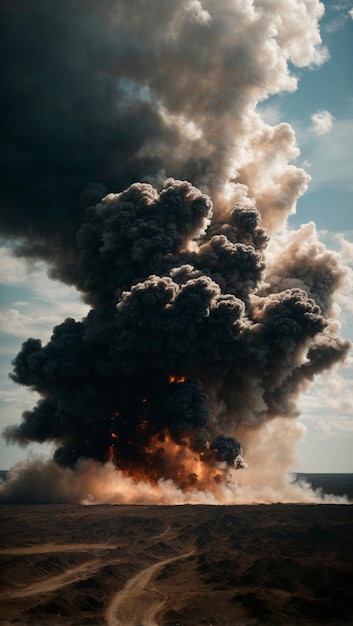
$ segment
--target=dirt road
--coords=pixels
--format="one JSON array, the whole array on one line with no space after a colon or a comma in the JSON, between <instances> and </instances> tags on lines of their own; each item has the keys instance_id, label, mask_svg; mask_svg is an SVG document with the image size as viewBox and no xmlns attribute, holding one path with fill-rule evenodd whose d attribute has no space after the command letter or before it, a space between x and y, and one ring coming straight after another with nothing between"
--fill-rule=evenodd
<instances>
[{"instance_id":1,"label":"dirt road","mask_svg":"<svg viewBox=\"0 0 353 626\"><path fill-rule=\"evenodd\" d=\"M0 555L28 555L35 554L33 555L49 553L80 552L89 552L97 550L116 550L117 546L107 543L93 543L91 544L80 543L76 544L47 544L27 546L3 549L0 550Z\"/></svg>"},{"instance_id":2,"label":"dirt road","mask_svg":"<svg viewBox=\"0 0 353 626\"><path fill-rule=\"evenodd\" d=\"M22 588L16 589L11 589L1 594L0 598L5 599L24 598L48 593L69 585L78 581L87 579L107 564L100 559L93 559L95 560L88 561L78 566L69 569L60 574L45 578L45 579ZM115 559L109 563L114 563L118 562L118 559Z\"/></svg>"},{"instance_id":3,"label":"dirt road","mask_svg":"<svg viewBox=\"0 0 353 626\"><path fill-rule=\"evenodd\" d=\"M195 551L191 551L184 554L172 557L156 563L143 570L138 574L129 580L122 590L118 592L111 602L106 612L106 621L109 626L135 626L138 624L142 626L158 626L155 617L165 604L167 597L164 593L151 586L148 590L146 588L151 579L166 565L181 559L187 558L193 555Z\"/></svg>"}]
</instances>

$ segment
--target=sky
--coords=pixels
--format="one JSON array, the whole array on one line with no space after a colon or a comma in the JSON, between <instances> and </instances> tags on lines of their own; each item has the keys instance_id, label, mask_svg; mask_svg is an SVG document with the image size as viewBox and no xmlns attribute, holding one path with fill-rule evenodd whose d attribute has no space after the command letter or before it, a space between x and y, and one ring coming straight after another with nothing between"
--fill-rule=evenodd
<instances>
[{"instance_id":1,"label":"sky","mask_svg":"<svg viewBox=\"0 0 353 626\"><path fill-rule=\"evenodd\" d=\"M338 252L347 268L345 283L337 294L334 306L337 314L336 331L345 339L353 339L353 297L352 293L353 259L353 180L351 174L351 165L353 161L353 43L353 4L345 2L335 4L326 2L324 15L320 23L320 31L326 60L318 66L290 66L291 72L298 80L297 88L291 91L282 91L259 102L256 110L264 121L271 126L284 122L290 124L295 134L300 153L293 154L292 163L308 172L311 178L308 188L298 200L295 214L291 215L285 228L287 235L310 221L315 223L321 240L327 248ZM48 278L46 262L13 255L9 238L3 237L0 250L0 278L1 282L0 303L0 429L17 424L23 411L31 408L36 400L36 393L12 381L7 375L12 369L11 363L28 337L40 338L43 343L49 340L53 328L68 316L78 320L87 315L90 307L83 302L76 288ZM352 358L344 367L338 366L319 376L311 387L305 390L297 401L300 411L297 444L298 456L295 469L299 472L353 472L353 391L352 386L353 366ZM30 444L26 448L0 440L0 469L8 469L32 452L50 455L52 451L50 444ZM189 9L195 12L196 20L207 22L207 13L198 2L190 3ZM281 245L281 234L273 233L274 245ZM194 129L189 126L190 138Z\"/></svg>"},{"instance_id":2,"label":"sky","mask_svg":"<svg viewBox=\"0 0 353 626\"><path fill-rule=\"evenodd\" d=\"M353 31L352 6L350 2L325 2L325 12L320 29L323 42L329 52L329 59L318 69L299 72L300 81L296 92L272 97L264 106L268 116L277 121L288 121L295 131L301 154L297 159L312 178L307 191L298 201L295 215L290 217L289 222L295 228L309 221L315 222L323 241L333 249L341 251L348 266L352 267L353 251L353 183L351 168L353 160ZM301 415L300 420L307 429L305 438L300 445L300 460L298 471L319 472L353 472L353 397L352 388L353 372L352 363L345 368L328 374L315 383L300 401ZM352 306L352 284L348 282L346 294L337 304L341 307L340 319L343 336L353 339Z\"/></svg>"}]
</instances>

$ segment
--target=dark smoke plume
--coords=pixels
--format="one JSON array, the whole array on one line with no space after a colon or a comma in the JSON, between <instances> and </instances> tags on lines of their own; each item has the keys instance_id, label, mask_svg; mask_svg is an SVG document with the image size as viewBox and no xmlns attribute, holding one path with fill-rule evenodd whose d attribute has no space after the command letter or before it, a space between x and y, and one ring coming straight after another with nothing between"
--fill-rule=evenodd
<instances>
[{"instance_id":1,"label":"dark smoke plume","mask_svg":"<svg viewBox=\"0 0 353 626\"><path fill-rule=\"evenodd\" d=\"M290 31L291 11L283 0L272 13L266 2L246 3L188 0L172 3L154 0L148 6L140 0L63 1L59 4L45 0L2 1L0 20L1 67L6 86L1 103L2 145L0 154L2 183L0 231L12 240L17 254L46 260L51 276L76 286L92 309L82 321L67 319L55 328L47 346L34 338L28 339L15 359L12 380L41 394L35 408L24 412L21 424L5 429L6 441L22 444L50 441L55 444L54 458L59 466L75 468L80 460L111 461L123 476L153 484L169 479L183 490L212 489L230 469L245 467L237 434L253 432L273 418L297 416L296 396L319 373L345 358L351 345L337 335L332 304L345 274L338 257L324 248L313 235L306 254L298 255L303 233L294 233L275 259L267 250L269 236L282 225L309 181L304 171L287 163L298 154L292 129L285 123L269 128L255 111L257 102L280 90L296 88L287 61L303 67L321 56L317 22L322 10L317 2L296 3L296 19L304 10L306 31ZM275 18L281 14L283 31Z\"/></svg>"}]
</instances>

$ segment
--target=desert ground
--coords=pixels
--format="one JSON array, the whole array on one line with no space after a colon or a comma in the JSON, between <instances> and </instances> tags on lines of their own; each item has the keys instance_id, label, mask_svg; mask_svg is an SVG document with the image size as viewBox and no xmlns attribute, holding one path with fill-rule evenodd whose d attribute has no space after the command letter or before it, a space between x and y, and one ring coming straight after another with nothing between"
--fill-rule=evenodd
<instances>
[{"instance_id":1,"label":"desert ground","mask_svg":"<svg viewBox=\"0 0 353 626\"><path fill-rule=\"evenodd\" d=\"M353 505L334 504L316 505L287 504L226 506L189 505L173 506L140 506L21 505L10 504L0 506L0 625L5 626L250 626L261 625L297 626L331 625L340 626L353 624ZM353 496L353 475L339 480L332 477L318 476L312 480L314 487L321 485L326 490Z\"/></svg>"}]
</instances>

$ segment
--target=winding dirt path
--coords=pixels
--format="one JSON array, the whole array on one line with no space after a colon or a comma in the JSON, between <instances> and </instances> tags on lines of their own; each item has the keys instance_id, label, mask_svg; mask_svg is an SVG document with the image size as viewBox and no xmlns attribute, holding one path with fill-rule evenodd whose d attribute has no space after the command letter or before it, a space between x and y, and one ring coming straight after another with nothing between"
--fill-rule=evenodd
<instances>
[{"instance_id":1,"label":"winding dirt path","mask_svg":"<svg viewBox=\"0 0 353 626\"><path fill-rule=\"evenodd\" d=\"M193 556L194 550L184 554L172 557L156 563L148 567L132 578L127 582L123 589L116 594L106 611L106 621L109 626L137 626L137 624L144 626L158 626L155 617L165 604L167 600L167 595L153 587L147 593L146 588L152 577L167 564ZM156 595L162 596L162 599L156 599Z\"/></svg>"},{"instance_id":2,"label":"winding dirt path","mask_svg":"<svg viewBox=\"0 0 353 626\"><path fill-rule=\"evenodd\" d=\"M39 595L55 591L63 587L88 578L97 572L109 563L118 563L118 559L111 560L103 562L101 559L93 559L95 560L88 561L78 566L74 567L54 576L48 577L42 580L22 588L8 590L0 595L0 598L5 599L24 598L26 597Z\"/></svg>"},{"instance_id":3,"label":"winding dirt path","mask_svg":"<svg viewBox=\"0 0 353 626\"><path fill-rule=\"evenodd\" d=\"M97 543L91 544L79 543L77 544L46 544L27 546L12 548L0 549L0 555L29 555L33 554L56 553L71 552L73 551L78 552L82 552L98 550L116 550L118 546L107 543Z\"/></svg>"}]
</instances>

